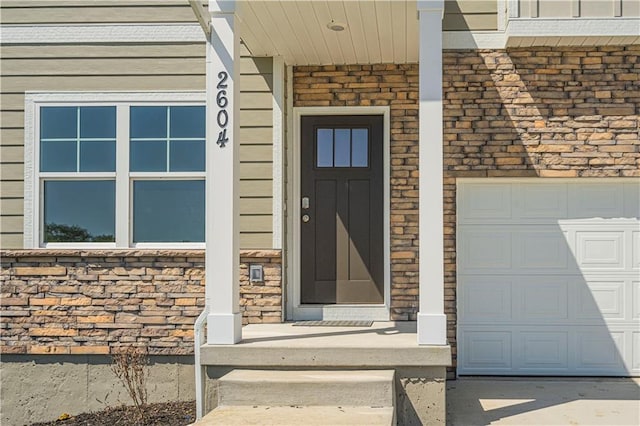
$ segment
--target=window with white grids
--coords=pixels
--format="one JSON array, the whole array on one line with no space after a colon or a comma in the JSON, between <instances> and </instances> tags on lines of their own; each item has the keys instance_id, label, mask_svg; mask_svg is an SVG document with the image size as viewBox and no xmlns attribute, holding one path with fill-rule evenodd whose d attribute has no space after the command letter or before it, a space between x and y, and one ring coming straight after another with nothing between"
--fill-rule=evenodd
<instances>
[{"instance_id":1,"label":"window with white grids","mask_svg":"<svg viewBox=\"0 0 640 426\"><path fill-rule=\"evenodd\" d=\"M25 157L32 182L26 182L25 201L25 247L88 247L105 248L128 247L170 247L199 248L204 246L205 222L205 173L206 129L205 107L202 101L171 100L178 95L168 93L161 99L135 101L135 94L120 95L104 94L105 100L86 101L88 94L65 95L72 98L52 102L53 93L45 97L46 101L38 101L38 97L26 96L32 129L26 129ZM194 94L188 94L186 98L199 98Z\"/></svg>"}]
</instances>

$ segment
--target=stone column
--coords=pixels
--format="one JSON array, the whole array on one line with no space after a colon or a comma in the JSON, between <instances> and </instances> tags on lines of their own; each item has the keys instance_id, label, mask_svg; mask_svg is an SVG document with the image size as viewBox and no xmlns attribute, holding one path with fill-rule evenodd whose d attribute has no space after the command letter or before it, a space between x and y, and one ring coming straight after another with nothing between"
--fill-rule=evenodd
<instances>
[{"instance_id":1,"label":"stone column","mask_svg":"<svg viewBox=\"0 0 640 426\"><path fill-rule=\"evenodd\" d=\"M206 85L207 89L206 233L206 304L208 309L207 324L207 344L234 344L242 339L242 319L239 307L239 234L238 222L239 150L239 90L240 42L236 14L236 2L232 0L211 0L208 5L211 16L211 37L207 44Z\"/></svg>"},{"instance_id":2,"label":"stone column","mask_svg":"<svg viewBox=\"0 0 640 426\"><path fill-rule=\"evenodd\" d=\"M417 0L419 18L419 185L419 311L417 319L418 345L446 345L446 316L444 312L444 277L443 212L443 162L442 63L442 22L444 11L444 0Z\"/></svg>"}]
</instances>

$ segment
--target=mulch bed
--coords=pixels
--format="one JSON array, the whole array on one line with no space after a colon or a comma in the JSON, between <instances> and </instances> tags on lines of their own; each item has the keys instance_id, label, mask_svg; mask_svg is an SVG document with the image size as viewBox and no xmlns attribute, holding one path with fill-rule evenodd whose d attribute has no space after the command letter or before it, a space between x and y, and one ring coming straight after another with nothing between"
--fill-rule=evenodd
<instances>
[{"instance_id":1,"label":"mulch bed","mask_svg":"<svg viewBox=\"0 0 640 426\"><path fill-rule=\"evenodd\" d=\"M187 402L179 402L159 403L149 404L145 406L145 421L141 422L136 408L132 406L127 406L111 407L99 412L78 414L63 420L61 419L55 421L32 424L32 426L128 426L132 425L139 426L185 426L195 422L195 401L189 401Z\"/></svg>"}]
</instances>

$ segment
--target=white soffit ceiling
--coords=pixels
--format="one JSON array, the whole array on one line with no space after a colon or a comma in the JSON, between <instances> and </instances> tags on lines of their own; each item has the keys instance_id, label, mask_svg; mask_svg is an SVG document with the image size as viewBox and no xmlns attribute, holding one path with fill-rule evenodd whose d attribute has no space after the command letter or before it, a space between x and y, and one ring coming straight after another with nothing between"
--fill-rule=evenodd
<instances>
[{"instance_id":1,"label":"white soffit ceiling","mask_svg":"<svg viewBox=\"0 0 640 426\"><path fill-rule=\"evenodd\" d=\"M316 0L302 1L280 0L257 1L238 1L238 15L241 21L241 37L254 56L282 56L287 64L298 65L397 63L418 62L418 24L416 2L401 0ZM344 31L332 31L326 26L332 21L345 25Z\"/></svg>"}]
</instances>

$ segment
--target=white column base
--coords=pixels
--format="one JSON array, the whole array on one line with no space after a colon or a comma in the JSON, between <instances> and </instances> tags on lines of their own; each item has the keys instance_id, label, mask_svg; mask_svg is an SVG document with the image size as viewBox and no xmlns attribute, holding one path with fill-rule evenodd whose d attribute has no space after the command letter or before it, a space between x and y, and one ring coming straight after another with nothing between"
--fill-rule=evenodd
<instances>
[{"instance_id":1,"label":"white column base","mask_svg":"<svg viewBox=\"0 0 640 426\"><path fill-rule=\"evenodd\" d=\"M418 313L417 318L417 339L419 345L447 345L447 318L445 314L424 314Z\"/></svg>"},{"instance_id":2,"label":"white column base","mask_svg":"<svg viewBox=\"0 0 640 426\"><path fill-rule=\"evenodd\" d=\"M210 313L207 317L207 344L234 344L240 342L242 339L242 317L241 313L227 314L220 314Z\"/></svg>"}]
</instances>

